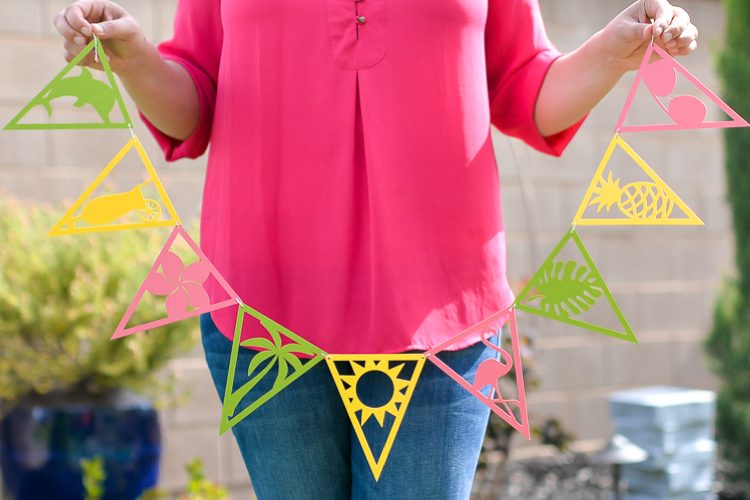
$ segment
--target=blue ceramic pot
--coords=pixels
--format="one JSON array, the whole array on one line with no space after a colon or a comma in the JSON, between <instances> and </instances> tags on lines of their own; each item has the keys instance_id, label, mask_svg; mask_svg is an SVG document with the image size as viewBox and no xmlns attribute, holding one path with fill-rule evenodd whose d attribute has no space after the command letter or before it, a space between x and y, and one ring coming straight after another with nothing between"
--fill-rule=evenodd
<instances>
[{"instance_id":1,"label":"blue ceramic pot","mask_svg":"<svg viewBox=\"0 0 750 500\"><path fill-rule=\"evenodd\" d=\"M84 458L100 457L104 460L106 476L104 500L120 500L135 499L144 491L157 485L161 447L161 440L158 415L148 402L126 393L117 393L95 399L57 395L45 402L29 401L19 405L0 422L0 462L6 495L14 500L80 500L84 498L80 460Z\"/></svg>"}]
</instances>

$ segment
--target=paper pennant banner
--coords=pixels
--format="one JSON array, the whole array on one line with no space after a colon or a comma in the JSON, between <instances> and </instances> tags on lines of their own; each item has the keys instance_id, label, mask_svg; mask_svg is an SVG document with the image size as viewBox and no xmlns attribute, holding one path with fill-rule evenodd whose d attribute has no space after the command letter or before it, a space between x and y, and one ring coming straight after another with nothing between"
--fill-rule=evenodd
<instances>
[{"instance_id":1,"label":"paper pennant banner","mask_svg":"<svg viewBox=\"0 0 750 500\"><path fill-rule=\"evenodd\" d=\"M599 165L573 221L573 225L704 225L701 220L669 187L620 135L615 133ZM608 168L613 155L617 147L621 148L647 177L648 181L621 183L620 173Z\"/></svg>"},{"instance_id":2,"label":"paper pennant banner","mask_svg":"<svg viewBox=\"0 0 750 500\"><path fill-rule=\"evenodd\" d=\"M243 304L239 306L231 354L226 388L223 402L220 432L222 434L242 420L312 368L323 359L325 353L314 345L252 308ZM240 347L248 347L258 349L257 353L252 357L247 367L241 366L242 371L247 370L247 381L235 389L235 380ZM246 314L255 318L270 335L271 340L261 337L252 337L244 341L240 340ZM267 380L267 375L276 367L273 383ZM247 405L238 411L239 404L245 399L249 400ZM311 358L297 358L296 353L311 356Z\"/></svg>"},{"instance_id":3,"label":"paper pennant banner","mask_svg":"<svg viewBox=\"0 0 750 500\"><path fill-rule=\"evenodd\" d=\"M176 225L111 338L116 339L142 331L155 328L239 303L240 299L223 277L181 226ZM157 298L165 297L164 301L166 317L131 327L126 326L146 293ZM171 251L178 235L186 243L198 260L188 265L175 253ZM209 278L215 279L227 294L228 298L213 304L205 288L206 282Z\"/></svg>"},{"instance_id":4,"label":"paper pennant banner","mask_svg":"<svg viewBox=\"0 0 750 500\"><path fill-rule=\"evenodd\" d=\"M638 341L575 230L571 229L557 245L518 296L515 303L515 308L585 329L635 343ZM585 313L597 305L604 298L623 330L620 331L579 319ZM562 259L558 256L572 239L583 261Z\"/></svg>"},{"instance_id":5,"label":"paper pennant banner","mask_svg":"<svg viewBox=\"0 0 750 500\"><path fill-rule=\"evenodd\" d=\"M371 470L376 481L378 480L389 454L425 361L424 354L362 354L360 355L328 355L326 360ZM358 390L358 384L361 379L370 374L376 374L389 378L393 390L383 404L377 404L362 400L361 394ZM387 430L387 437L381 451L376 458L376 452L367 437L364 427L372 418L382 429ZM354 374L342 374L335 363L346 362ZM401 374L407 363L415 363L411 375ZM387 424L386 421L388 415L393 417Z\"/></svg>"},{"instance_id":6,"label":"paper pennant banner","mask_svg":"<svg viewBox=\"0 0 750 500\"><path fill-rule=\"evenodd\" d=\"M487 318L427 352L428 359L465 389L487 406L502 419L528 439L531 438L523 376L522 362L514 309L506 309ZM453 370L439 358L438 354L447 348L478 333L482 334L481 340L485 345L499 354L499 359L487 359L480 364L473 381L468 381ZM486 340L491 336L496 335L506 322L510 325L512 354ZM512 369L515 374L515 399L508 399L503 396L500 386L500 380L511 374ZM480 391L489 386L491 391L489 397Z\"/></svg>"},{"instance_id":7,"label":"paper pennant banner","mask_svg":"<svg viewBox=\"0 0 750 500\"><path fill-rule=\"evenodd\" d=\"M5 129L91 129L128 128L133 126L131 120L105 54L97 40L93 40L72 60L6 125ZM45 110L47 116L54 119L54 108L51 102L61 98L70 98L75 99L71 106L77 108L88 108L94 111L101 121L91 122L44 122L22 123L23 119L29 114L32 109L38 106ZM93 50L95 50L102 65L107 82L102 81L94 77L90 69L86 67L80 67L80 74L69 76L81 60ZM113 122L112 112L117 107L121 116Z\"/></svg>"},{"instance_id":8,"label":"paper pennant banner","mask_svg":"<svg viewBox=\"0 0 750 500\"><path fill-rule=\"evenodd\" d=\"M635 132L665 130L678 130L708 128L746 127L749 123L745 120L666 52L656 44L651 44L645 53L634 82L616 125L616 132ZM647 90L670 121L666 123L642 125L624 125L628 114L642 80ZM706 121L707 110L705 102L700 98L690 95L671 96L677 84L677 73L685 77L702 95L721 109L731 119L722 121ZM661 58L651 62L651 58L654 52Z\"/></svg>"},{"instance_id":9,"label":"paper pennant banner","mask_svg":"<svg viewBox=\"0 0 750 500\"><path fill-rule=\"evenodd\" d=\"M55 236L119 230L172 226L182 224L155 170L137 137L132 137L73 204L49 232L49 236ZM126 191L112 194L104 194L91 198L95 191L129 152L133 149L137 152L139 159L149 176L147 180ZM150 189L155 190L154 197L144 194Z\"/></svg>"}]
</instances>

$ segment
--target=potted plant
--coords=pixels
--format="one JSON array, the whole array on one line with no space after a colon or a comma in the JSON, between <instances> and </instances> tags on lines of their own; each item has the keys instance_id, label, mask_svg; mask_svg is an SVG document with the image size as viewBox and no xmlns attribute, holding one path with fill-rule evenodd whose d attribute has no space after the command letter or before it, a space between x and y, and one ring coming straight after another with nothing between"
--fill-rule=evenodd
<instances>
[{"instance_id":1,"label":"potted plant","mask_svg":"<svg viewBox=\"0 0 750 500\"><path fill-rule=\"evenodd\" d=\"M16 201L0 195L0 234L4 237L0 253L0 460L5 491L15 499L34 498L83 498L80 459L95 456L103 457L107 478L103 498L134 498L157 483L160 443L158 417L150 401L163 395L168 383L159 374L174 354L191 349L198 331L193 322L180 322L112 342L109 338L166 239L165 230L126 231L67 237L51 238L46 234L63 211ZM132 320L141 322L165 315L154 305L142 304Z\"/></svg>"}]
</instances>

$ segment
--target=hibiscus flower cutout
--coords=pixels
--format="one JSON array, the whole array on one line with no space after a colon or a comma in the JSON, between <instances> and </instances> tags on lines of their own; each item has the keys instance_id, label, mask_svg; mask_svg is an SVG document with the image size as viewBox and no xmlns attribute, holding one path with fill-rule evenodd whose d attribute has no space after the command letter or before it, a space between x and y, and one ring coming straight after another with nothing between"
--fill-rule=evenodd
<instances>
[{"instance_id":1,"label":"hibiscus flower cutout","mask_svg":"<svg viewBox=\"0 0 750 500\"><path fill-rule=\"evenodd\" d=\"M161 272L156 271L148 276L144 284L147 291L155 295L166 295L166 308L168 317L183 314L190 308L199 309L210 306L210 299L202 284L207 279L211 269L207 261L202 260L186 266L180 257L169 250L164 255L161 261Z\"/></svg>"}]
</instances>

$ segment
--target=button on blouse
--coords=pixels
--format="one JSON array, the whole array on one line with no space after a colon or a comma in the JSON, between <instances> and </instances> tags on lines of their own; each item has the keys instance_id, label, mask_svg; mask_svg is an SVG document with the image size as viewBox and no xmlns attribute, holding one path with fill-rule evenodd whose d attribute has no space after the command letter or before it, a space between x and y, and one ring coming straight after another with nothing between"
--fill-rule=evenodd
<instances>
[{"instance_id":1,"label":"button on blouse","mask_svg":"<svg viewBox=\"0 0 750 500\"><path fill-rule=\"evenodd\" d=\"M331 353L387 353L430 348L513 302L506 278L506 255L497 166L491 140L491 124L545 153L559 155L581 123L547 139L539 134L533 119L536 98L549 67L560 54L546 37L536 0L181 0L176 13L174 37L158 46L162 55L183 65L195 82L200 102L199 124L185 141L174 140L147 123L169 160L202 155L210 144L201 215L201 247L245 302ZM211 313L220 330L230 339L234 331L236 307ZM223 291L214 283L209 286L212 298L223 298ZM244 336L256 333L254 322L245 321ZM467 339L459 348L479 340Z\"/></svg>"}]
</instances>

